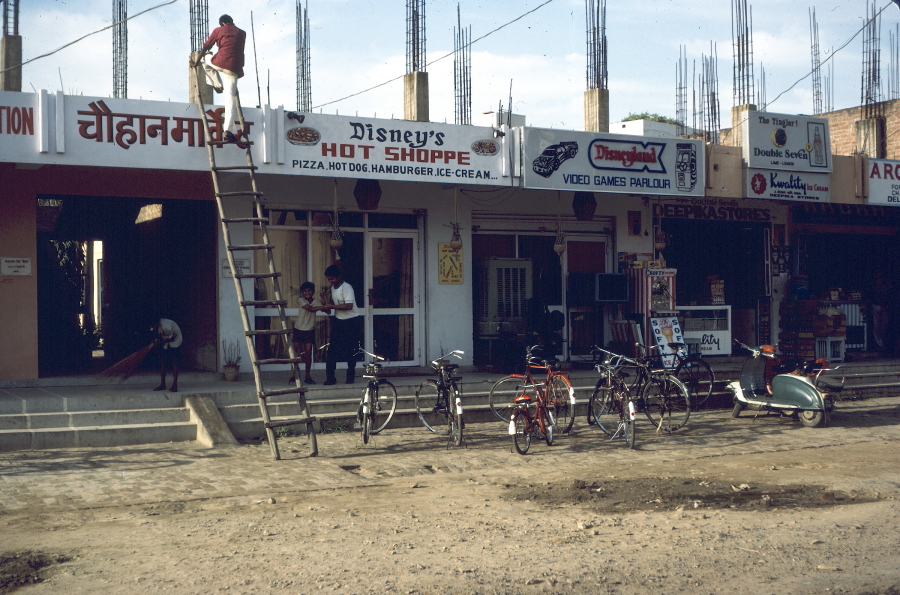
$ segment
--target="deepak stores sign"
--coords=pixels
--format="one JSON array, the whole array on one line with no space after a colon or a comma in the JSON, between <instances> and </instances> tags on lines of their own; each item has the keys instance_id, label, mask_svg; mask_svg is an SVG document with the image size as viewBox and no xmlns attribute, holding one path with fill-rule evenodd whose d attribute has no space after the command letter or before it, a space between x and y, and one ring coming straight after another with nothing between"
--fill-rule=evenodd
<instances>
[{"instance_id":1,"label":"deepak stores sign","mask_svg":"<svg viewBox=\"0 0 900 595\"><path fill-rule=\"evenodd\" d=\"M702 141L671 138L656 138L589 132L577 132L548 129L524 128L524 184L526 188L637 194L704 196L705 164L705 153Z\"/></svg>"}]
</instances>

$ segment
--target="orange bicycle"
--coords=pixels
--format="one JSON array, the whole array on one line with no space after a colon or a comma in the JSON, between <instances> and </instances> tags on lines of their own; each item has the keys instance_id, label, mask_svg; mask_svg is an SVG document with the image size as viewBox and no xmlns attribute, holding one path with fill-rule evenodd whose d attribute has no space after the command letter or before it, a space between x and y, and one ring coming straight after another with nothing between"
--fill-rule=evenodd
<instances>
[{"instance_id":1,"label":"orange bicycle","mask_svg":"<svg viewBox=\"0 0 900 595\"><path fill-rule=\"evenodd\" d=\"M543 438L548 446L552 446L554 426L548 403L545 399L545 393L539 391L535 396L526 392L535 386L522 385L523 392L514 399L514 410L509 422L509 432L512 437L515 449L519 454L524 455L529 451L532 437Z\"/></svg>"},{"instance_id":2,"label":"orange bicycle","mask_svg":"<svg viewBox=\"0 0 900 595\"><path fill-rule=\"evenodd\" d=\"M558 435L570 432L574 422L575 406L576 402L573 389L567 377L553 367L557 362L553 360L541 360L536 356L539 346L527 347L525 374L513 374L496 381L489 394L489 407L501 422L508 423L517 409L516 399L521 395L531 396L533 400L539 396L544 400L553 428ZM546 377L540 381L535 381L535 375Z\"/></svg>"}]
</instances>

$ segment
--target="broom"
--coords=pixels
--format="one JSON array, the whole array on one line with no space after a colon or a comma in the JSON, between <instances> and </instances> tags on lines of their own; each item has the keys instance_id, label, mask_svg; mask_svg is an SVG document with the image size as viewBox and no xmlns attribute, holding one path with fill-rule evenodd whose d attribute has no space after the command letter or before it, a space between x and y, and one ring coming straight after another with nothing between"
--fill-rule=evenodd
<instances>
[{"instance_id":1,"label":"broom","mask_svg":"<svg viewBox=\"0 0 900 595\"><path fill-rule=\"evenodd\" d=\"M157 343L154 339L150 344L138 351L130 355L101 372L98 376L109 378L117 378L120 382L125 380L132 376L142 362Z\"/></svg>"}]
</instances>

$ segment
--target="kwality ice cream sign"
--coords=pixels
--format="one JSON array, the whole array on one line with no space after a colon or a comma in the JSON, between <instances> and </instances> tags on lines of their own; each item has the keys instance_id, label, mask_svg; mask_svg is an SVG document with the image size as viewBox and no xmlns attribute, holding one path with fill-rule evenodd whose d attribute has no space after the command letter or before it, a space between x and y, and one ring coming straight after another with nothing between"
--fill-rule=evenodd
<instances>
[{"instance_id":1,"label":"kwality ice cream sign","mask_svg":"<svg viewBox=\"0 0 900 595\"><path fill-rule=\"evenodd\" d=\"M830 191L831 175L826 173L792 172L773 170L766 170L746 169L744 172L746 185L745 196L751 198L786 200L809 202L830 202Z\"/></svg>"},{"instance_id":2,"label":"kwality ice cream sign","mask_svg":"<svg viewBox=\"0 0 900 595\"><path fill-rule=\"evenodd\" d=\"M523 175L525 188L655 195L703 196L705 191L705 153L702 141L685 139L643 137L591 132L575 132L550 129L525 128Z\"/></svg>"}]
</instances>

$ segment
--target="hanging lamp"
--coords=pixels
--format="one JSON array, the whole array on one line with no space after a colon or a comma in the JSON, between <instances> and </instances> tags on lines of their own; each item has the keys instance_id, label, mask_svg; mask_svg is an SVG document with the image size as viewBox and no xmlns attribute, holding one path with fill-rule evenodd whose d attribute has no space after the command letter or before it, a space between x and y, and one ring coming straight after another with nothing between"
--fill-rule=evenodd
<instances>
[{"instance_id":1,"label":"hanging lamp","mask_svg":"<svg viewBox=\"0 0 900 595\"><path fill-rule=\"evenodd\" d=\"M333 207L332 219L329 232L330 234L330 247L336 254L336 259L340 258L338 252L343 245L343 234L339 226L337 202L337 180L334 178Z\"/></svg>"}]
</instances>

